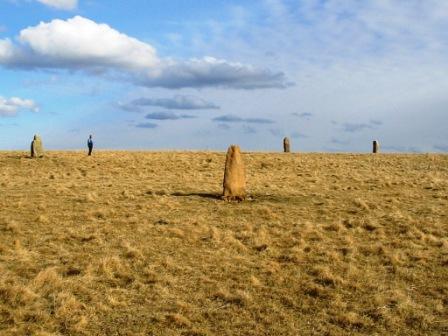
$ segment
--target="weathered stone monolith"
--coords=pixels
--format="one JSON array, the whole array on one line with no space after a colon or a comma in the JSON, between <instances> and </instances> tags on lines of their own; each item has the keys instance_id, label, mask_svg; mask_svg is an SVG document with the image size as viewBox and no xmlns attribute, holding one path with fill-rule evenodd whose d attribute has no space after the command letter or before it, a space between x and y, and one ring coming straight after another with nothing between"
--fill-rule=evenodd
<instances>
[{"instance_id":1,"label":"weathered stone monolith","mask_svg":"<svg viewBox=\"0 0 448 336\"><path fill-rule=\"evenodd\" d=\"M374 140L373 143L373 153L378 153L379 151L379 142L376 140Z\"/></svg>"},{"instance_id":2,"label":"weathered stone monolith","mask_svg":"<svg viewBox=\"0 0 448 336\"><path fill-rule=\"evenodd\" d=\"M44 153L43 150L42 140L41 140L40 136L36 135L35 134L32 142L31 145L31 157L35 158L36 157L42 157Z\"/></svg>"},{"instance_id":3,"label":"weathered stone monolith","mask_svg":"<svg viewBox=\"0 0 448 336\"><path fill-rule=\"evenodd\" d=\"M288 137L286 137L283 139L283 143L284 151L285 153L289 153L290 151L290 141Z\"/></svg>"},{"instance_id":4,"label":"weathered stone monolith","mask_svg":"<svg viewBox=\"0 0 448 336\"><path fill-rule=\"evenodd\" d=\"M223 199L230 201L230 200L234 200L243 201L246 197L246 191L245 170L240 149L238 145L231 145L228 149L226 157L225 170L224 174L223 189Z\"/></svg>"}]
</instances>

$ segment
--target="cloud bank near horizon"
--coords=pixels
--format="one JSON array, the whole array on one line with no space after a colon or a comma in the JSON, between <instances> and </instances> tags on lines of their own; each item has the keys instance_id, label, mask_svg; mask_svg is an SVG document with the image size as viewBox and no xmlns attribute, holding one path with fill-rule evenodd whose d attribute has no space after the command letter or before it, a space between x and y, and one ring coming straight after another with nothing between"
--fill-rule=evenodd
<instances>
[{"instance_id":1,"label":"cloud bank near horizon","mask_svg":"<svg viewBox=\"0 0 448 336\"><path fill-rule=\"evenodd\" d=\"M0 40L0 64L8 68L29 70L42 69L80 70L92 74L109 75L116 79L123 79L140 86L170 88L168 89L214 87L239 89L284 88L292 85L286 78L284 72L275 72L268 69L262 69L251 65L233 62L208 56L181 61L159 57L154 47L137 39L119 32L106 24L100 24L79 15L66 20L55 19L49 22L40 22L37 26L29 27L21 31L16 42L8 38Z\"/></svg>"}]
</instances>

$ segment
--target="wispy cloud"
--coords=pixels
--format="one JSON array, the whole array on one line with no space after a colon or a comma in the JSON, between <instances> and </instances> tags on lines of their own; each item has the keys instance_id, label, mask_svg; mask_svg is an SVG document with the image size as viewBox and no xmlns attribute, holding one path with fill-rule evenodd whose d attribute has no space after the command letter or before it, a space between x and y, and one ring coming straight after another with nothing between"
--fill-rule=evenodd
<instances>
[{"instance_id":1,"label":"wispy cloud","mask_svg":"<svg viewBox=\"0 0 448 336\"><path fill-rule=\"evenodd\" d=\"M345 132L352 133L362 131L368 129L375 129L383 124L381 121L377 120L370 120L369 123L343 123L342 126L342 130Z\"/></svg>"},{"instance_id":2,"label":"wispy cloud","mask_svg":"<svg viewBox=\"0 0 448 336\"><path fill-rule=\"evenodd\" d=\"M40 109L39 108L36 103L32 100L28 99L24 99L16 97L8 98L4 98L0 96L0 117L11 117L17 115L18 111L25 110L36 112Z\"/></svg>"},{"instance_id":3,"label":"wispy cloud","mask_svg":"<svg viewBox=\"0 0 448 336\"><path fill-rule=\"evenodd\" d=\"M306 112L302 113L298 113L294 112L296 113L292 113L292 115L299 118L308 119L312 117L314 115L311 113Z\"/></svg>"},{"instance_id":4,"label":"wispy cloud","mask_svg":"<svg viewBox=\"0 0 448 336\"><path fill-rule=\"evenodd\" d=\"M226 130L230 130L231 128L232 127L228 124L224 123L221 123L217 124L217 126L219 129Z\"/></svg>"},{"instance_id":5,"label":"wispy cloud","mask_svg":"<svg viewBox=\"0 0 448 336\"><path fill-rule=\"evenodd\" d=\"M448 144L445 145L441 144L437 144L439 145L434 145L433 148L440 151L444 152L448 152Z\"/></svg>"},{"instance_id":6,"label":"wispy cloud","mask_svg":"<svg viewBox=\"0 0 448 336\"><path fill-rule=\"evenodd\" d=\"M371 119L370 122L370 124L375 126L379 126L383 125L383 122L379 120Z\"/></svg>"},{"instance_id":7,"label":"wispy cloud","mask_svg":"<svg viewBox=\"0 0 448 336\"><path fill-rule=\"evenodd\" d=\"M345 146L349 144L351 142L348 140L341 139L334 137L332 137L330 141L333 144L339 145L343 145Z\"/></svg>"},{"instance_id":8,"label":"wispy cloud","mask_svg":"<svg viewBox=\"0 0 448 336\"><path fill-rule=\"evenodd\" d=\"M138 123L138 124L134 126L138 128L143 128L152 129L158 127L158 125L153 123L147 122L143 122L145 123Z\"/></svg>"},{"instance_id":9,"label":"wispy cloud","mask_svg":"<svg viewBox=\"0 0 448 336\"><path fill-rule=\"evenodd\" d=\"M39 2L47 6L63 10L71 10L76 8L78 4L78 0L36 0Z\"/></svg>"},{"instance_id":10,"label":"wispy cloud","mask_svg":"<svg viewBox=\"0 0 448 336\"><path fill-rule=\"evenodd\" d=\"M211 119L215 122L236 123L244 123L263 124L271 124L275 123L275 121L271 119L261 118L242 118L234 115L228 114L229 115L224 115Z\"/></svg>"},{"instance_id":11,"label":"wispy cloud","mask_svg":"<svg viewBox=\"0 0 448 336\"><path fill-rule=\"evenodd\" d=\"M243 122L258 124L271 124L275 123L275 121L271 119L263 118L246 118L242 120L245 121Z\"/></svg>"},{"instance_id":12,"label":"wispy cloud","mask_svg":"<svg viewBox=\"0 0 448 336\"><path fill-rule=\"evenodd\" d=\"M212 119L213 121L218 122L234 123L237 122L244 122L244 119L234 115L225 115L217 117L216 117Z\"/></svg>"},{"instance_id":13,"label":"wispy cloud","mask_svg":"<svg viewBox=\"0 0 448 336\"><path fill-rule=\"evenodd\" d=\"M292 132L291 135L292 138L301 138L306 139L304 138L309 138L309 136L303 133L299 132Z\"/></svg>"},{"instance_id":14,"label":"wispy cloud","mask_svg":"<svg viewBox=\"0 0 448 336\"><path fill-rule=\"evenodd\" d=\"M119 103L119 107L124 110L131 111L139 111L142 107L153 106L159 107L167 109L180 110L213 110L221 108L213 103L200 98L195 96L177 95L171 98L139 98L132 101L128 103Z\"/></svg>"},{"instance_id":15,"label":"wispy cloud","mask_svg":"<svg viewBox=\"0 0 448 336\"><path fill-rule=\"evenodd\" d=\"M284 135L284 131L280 129L276 128L271 128L273 129L269 129L269 131L272 135L276 137L280 137Z\"/></svg>"},{"instance_id":16,"label":"wispy cloud","mask_svg":"<svg viewBox=\"0 0 448 336\"><path fill-rule=\"evenodd\" d=\"M183 114L179 114L171 112L152 112L154 113L150 113L145 116L146 119L157 120L172 120L187 119L191 119L196 118L195 116L191 115Z\"/></svg>"},{"instance_id":17,"label":"wispy cloud","mask_svg":"<svg viewBox=\"0 0 448 336\"><path fill-rule=\"evenodd\" d=\"M244 125L243 128L243 132L246 134L256 134L257 132L257 130L253 127L246 125Z\"/></svg>"},{"instance_id":18,"label":"wispy cloud","mask_svg":"<svg viewBox=\"0 0 448 336\"><path fill-rule=\"evenodd\" d=\"M197 88L214 87L244 89L275 88L286 88L292 84L287 81L284 73L256 67L251 65L228 61L207 56L183 61L175 61L171 59L163 59L158 56L155 47L119 32L106 24L99 24L89 19L79 16L66 20L56 19L47 23L42 22L36 26L24 29L20 32L17 43L7 38L0 40L0 62L4 67L27 69L54 69L81 70L93 74L109 74L111 78L130 81L138 85L149 87L160 87L173 89L191 87Z\"/></svg>"},{"instance_id":19,"label":"wispy cloud","mask_svg":"<svg viewBox=\"0 0 448 336\"><path fill-rule=\"evenodd\" d=\"M76 134L80 133L81 129L79 128L72 128L68 130L69 133L73 133Z\"/></svg>"},{"instance_id":20,"label":"wispy cloud","mask_svg":"<svg viewBox=\"0 0 448 336\"><path fill-rule=\"evenodd\" d=\"M345 133L346 132L352 133L361 131L367 129L372 129L373 127L373 125L364 123L345 123L342 125L342 129Z\"/></svg>"},{"instance_id":21,"label":"wispy cloud","mask_svg":"<svg viewBox=\"0 0 448 336\"><path fill-rule=\"evenodd\" d=\"M269 134L270 133L275 137L289 137L297 139L302 138L302 139L309 138L309 136L303 133L296 131L290 132L280 128L272 128L270 129L269 130Z\"/></svg>"}]
</instances>

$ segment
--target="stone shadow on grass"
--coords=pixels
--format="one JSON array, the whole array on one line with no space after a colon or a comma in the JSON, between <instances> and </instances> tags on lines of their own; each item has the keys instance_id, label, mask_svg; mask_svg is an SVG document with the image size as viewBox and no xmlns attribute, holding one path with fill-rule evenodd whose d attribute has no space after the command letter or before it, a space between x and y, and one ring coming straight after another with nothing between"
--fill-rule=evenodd
<instances>
[{"instance_id":1,"label":"stone shadow on grass","mask_svg":"<svg viewBox=\"0 0 448 336\"><path fill-rule=\"evenodd\" d=\"M199 192L174 192L170 194L170 196L181 197L188 197L195 196L204 198L215 199L222 199L222 195L220 194L215 193Z\"/></svg>"},{"instance_id":2,"label":"stone shadow on grass","mask_svg":"<svg viewBox=\"0 0 448 336\"><path fill-rule=\"evenodd\" d=\"M287 203L300 201L298 202L302 203L299 198L292 195L288 196L282 196L267 194L251 194L246 196L246 200L241 203L248 202L259 202L282 203ZM177 197L198 197L217 200L223 200L222 193L197 192L173 192L166 195Z\"/></svg>"}]
</instances>

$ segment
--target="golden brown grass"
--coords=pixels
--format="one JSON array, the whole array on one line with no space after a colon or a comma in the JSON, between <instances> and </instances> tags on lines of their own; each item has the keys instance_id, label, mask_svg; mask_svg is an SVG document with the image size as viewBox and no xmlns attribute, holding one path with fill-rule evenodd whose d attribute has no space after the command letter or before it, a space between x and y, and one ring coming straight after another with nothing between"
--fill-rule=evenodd
<instances>
[{"instance_id":1,"label":"golden brown grass","mask_svg":"<svg viewBox=\"0 0 448 336\"><path fill-rule=\"evenodd\" d=\"M249 200L239 203L228 203L216 198L221 192L225 153L149 152L96 152L92 158L78 152L49 152L43 159L30 159L18 152L2 152L0 158L0 335L439 335L448 334L448 155L385 155L245 153Z\"/></svg>"}]
</instances>

